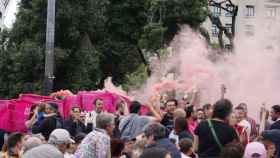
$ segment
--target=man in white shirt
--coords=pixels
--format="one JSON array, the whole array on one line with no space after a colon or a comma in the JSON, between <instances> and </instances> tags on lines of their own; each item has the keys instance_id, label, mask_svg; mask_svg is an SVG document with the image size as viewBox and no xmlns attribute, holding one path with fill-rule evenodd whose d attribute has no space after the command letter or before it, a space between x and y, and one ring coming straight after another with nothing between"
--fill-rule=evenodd
<instances>
[{"instance_id":1,"label":"man in white shirt","mask_svg":"<svg viewBox=\"0 0 280 158\"><path fill-rule=\"evenodd\" d=\"M238 123L238 125L243 127L246 131L248 138L251 134L251 124L247 121L246 116L246 109L243 109L245 108L241 106L237 106L235 109L235 112Z\"/></svg>"},{"instance_id":2,"label":"man in white shirt","mask_svg":"<svg viewBox=\"0 0 280 158\"><path fill-rule=\"evenodd\" d=\"M92 127L95 128L96 126L96 119L97 115L102 113L103 111L103 107L104 103L102 99L98 98L93 101L94 110L90 112L86 113L85 120L85 125L87 126L88 124L92 124Z\"/></svg>"}]
</instances>

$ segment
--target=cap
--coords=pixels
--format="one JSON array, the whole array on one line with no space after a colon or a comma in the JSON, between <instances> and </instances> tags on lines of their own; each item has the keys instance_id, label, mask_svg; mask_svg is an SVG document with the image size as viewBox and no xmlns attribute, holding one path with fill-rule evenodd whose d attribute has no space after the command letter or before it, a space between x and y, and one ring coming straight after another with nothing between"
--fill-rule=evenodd
<instances>
[{"instance_id":1,"label":"cap","mask_svg":"<svg viewBox=\"0 0 280 158\"><path fill-rule=\"evenodd\" d=\"M64 129L55 129L50 135L48 142L48 143L53 144L68 144L75 143L75 141L73 139L72 140L68 131Z\"/></svg>"},{"instance_id":2,"label":"cap","mask_svg":"<svg viewBox=\"0 0 280 158\"><path fill-rule=\"evenodd\" d=\"M31 149L32 148L36 147L44 143L42 141L40 138L34 136L32 137L33 136L29 137L25 142L24 140L23 147L23 151L26 152L26 151Z\"/></svg>"},{"instance_id":3,"label":"cap","mask_svg":"<svg viewBox=\"0 0 280 158\"><path fill-rule=\"evenodd\" d=\"M253 143L249 143L246 147L244 155L244 158L252 158L256 157L261 158L266 158L267 156L267 152L264 145L262 143L256 142L251 142Z\"/></svg>"}]
</instances>

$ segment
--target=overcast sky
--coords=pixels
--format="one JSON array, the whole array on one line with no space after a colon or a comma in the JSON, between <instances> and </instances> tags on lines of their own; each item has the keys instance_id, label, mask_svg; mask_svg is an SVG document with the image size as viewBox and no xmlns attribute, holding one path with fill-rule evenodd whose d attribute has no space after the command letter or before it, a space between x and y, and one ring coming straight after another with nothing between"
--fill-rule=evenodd
<instances>
[{"instance_id":1,"label":"overcast sky","mask_svg":"<svg viewBox=\"0 0 280 158\"><path fill-rule=\"evenodd\" d=\"M4 25L9 28L11 28L13 23L14 23L15 19L16 19L15 15L18 9L17 10L18 6L17 8L19 2L21 1L19 0L11 0L9 3L4 21Z\"/></svg>"}]
</instances>

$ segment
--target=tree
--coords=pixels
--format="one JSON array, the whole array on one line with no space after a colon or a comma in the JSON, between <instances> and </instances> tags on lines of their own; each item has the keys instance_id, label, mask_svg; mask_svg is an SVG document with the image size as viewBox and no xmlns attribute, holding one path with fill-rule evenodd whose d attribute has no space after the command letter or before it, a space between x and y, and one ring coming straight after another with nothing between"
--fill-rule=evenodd
<instances>
[{"instance_id":1,"label":"tree","mask_svg":"<svg viewBox=\"0 0 280 158\"><path fill-rule=\"evenodd\" d=\"M225 0L217 2L216 0L209 0L209 6L216 7L225 11L230 14L231 14L231 20L232 24L231 27L231 31L226 27L225 27L221 21L220 17L215 15L209 10L208 12L208 16L212 23L212 24L216 25L219 31L218 32L218 36L220 48L224 49L225 47L223 36L224 35L228 38L230 42L231 48L234 48L234 41L235 33L236 27L235 29L237 15L238 11L238 5L236 5L231 1L233 0Z\"/></svg>"},{"instance_id":2,"label":"tree","mask_svg":"<svg viewBox=\"0 0 280 158\"><path fill-rule=\"evenodd\" d=\"M188 24L196 30L205 19L207 15L207 0L185 0L181 1L175 0L107 0L68 0L66 1L57 1L56 7L55 64L55 71L54 90L65 89L76 91L83 89L94 89L103 87L103 80L109 76L113 76L113 81L117 84L131 83L129 79L131 77L135 82L139 82L135 77L139 71L140 76L147 76L143 73L149 72L149 64L148 59L151 54L156 54L170 42L179 30L181 24ZM0 79L0 97L14 97L22 92L37 92L41 90L44 68L45 31L46 25L47 4L45 0L22 0L20 4L19 11L17 15L17 19L12 29L1 36L0 63L0 68L1 72Z\"/></svg>"}]
</instances>

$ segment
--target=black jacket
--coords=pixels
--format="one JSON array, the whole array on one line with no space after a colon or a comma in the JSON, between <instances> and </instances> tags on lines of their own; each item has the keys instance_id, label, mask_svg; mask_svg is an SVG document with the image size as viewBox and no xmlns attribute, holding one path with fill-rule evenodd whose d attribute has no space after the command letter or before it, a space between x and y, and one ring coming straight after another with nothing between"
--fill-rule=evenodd
<instances>
[{"instance_id":1,"label":"black jacket","mask_svg":"<svg viewBox=\"0 0 280 158\"><path fill-rule=\"evenodd\" d=\"M74 120L70 118L70 119L64 121L63 126L63 128L67 130L70 134L73 138L74 137L79 133L88 133L86 126L82 123L84 122L78 121L79 122L74 122Z\"/></svg>"},{"instance_id":2,"label":"black jacket","mask_svg":"<svg viewBox=\"0 0 280 158\"><path fill-rule=\"evenodd\" d=\"M270 130L276 129L280 130L280 120L279 120L275 122L271 125Z\"/></svg>"},{"instance_id":3,"label":"black jacket","mask_svg":"<svg viewBox=\"0 0 280 158\"><path fill-rule=\"evenodd\" d=\"M41 124L35 124L32 128L32 133L37 134L35 133L40 133L44 136L47 141L52 131L58 128L62 128L62 122L63 124L62 118L61 118L57 116L52 116L50 117L46 117Z\"/></svg>"}]
</instances>

